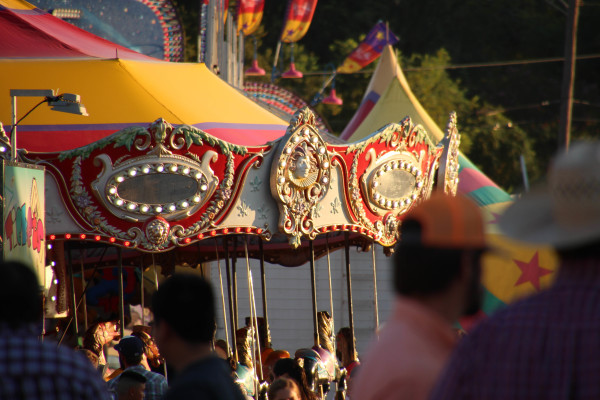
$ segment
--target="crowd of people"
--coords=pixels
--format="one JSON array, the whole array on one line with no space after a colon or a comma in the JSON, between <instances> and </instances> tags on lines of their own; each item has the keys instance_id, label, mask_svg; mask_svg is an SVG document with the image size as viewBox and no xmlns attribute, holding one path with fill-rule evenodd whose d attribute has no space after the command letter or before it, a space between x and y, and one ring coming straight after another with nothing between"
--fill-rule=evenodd
<instances>
[{"instance_id":1,"label":"crowd of people","mask_svg":"<svg viewBox=\"0 0 600 400\"><path fill-rule=\"evenodd\" d=\"M483 320L473 330L460 339L454 324L461 317L481 310L482 255L493 250L486 241L481 209L467 197L436 193L413 208L403 220L393 262L396 298L392 315L374 339L360 364L350 330L343 327L337 334L337 358L348 388L336 394L352 400L394 399L600 399L600 381L597 377L600 345L600 205L600 142L581 142L555 159L546 185L517 199L500 218L500 227L507 236L526 242L550 245L556 248L562 262L552 287L508 306ZM249 394L237 380L231 351L223 341L215 341L216 323L212 285L198 275L174 274L163 283L152 298L151 306L154 318L151 337L169 367L168 380L164 371L152 371L146 356L149 344L139 335L124 336L115 346L121 368L106 382L97 367L98 353L74 350L40 338L37 327L43 316L43 300L34 270L18 262L4 262L0 284L0 399L93 399L97 400L186 399L248 400ZM263 358L262 387L251 396L273 400L319 400L325 396L306 360L282 350L272 350Z\"/></svg>"}]
</instances>

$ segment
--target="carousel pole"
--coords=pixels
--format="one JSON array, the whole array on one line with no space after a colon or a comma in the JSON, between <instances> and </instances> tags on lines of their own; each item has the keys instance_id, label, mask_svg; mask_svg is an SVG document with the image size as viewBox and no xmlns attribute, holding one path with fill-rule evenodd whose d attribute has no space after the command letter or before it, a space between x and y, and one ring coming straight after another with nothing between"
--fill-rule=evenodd
<instances>
[{"instance_id":1,"label":"carousel pole","mask_svg":"<svg viewBox=\"0 0 600 400\"><path fill-rule=\"evenodd\" d=\"M351 271L349 249L349 232L344 232L345 238L345 258L346 264L347 284L348 302L349 322L349 326L352 336L351 347L352 355L354 358L356 353L355 346L355 336L353 318L353 305L352 294L351 275Z\"/></svg>"},{"instance_id":2,"label":"carousel pole","mask_svg":"<svg viewBox=\"0 0 600 400\"><path fill-rule=\"evenodd\" d=\"M82 303L83 307L84 323L84 331L87 331L88 327L87 308L87 300L85 292L85 288L86 284L84 272L84 262L85 250L82 248L80 251L80 259L81 273L82 299L83 299Z\"/></svg>"},{"instance_id":3,"label":"carousel pole","mask_svg":"<svg viewBox=\"0 0 600 400\"><path fill-rule=\"evenodd\" d=\"M158 290L159 286L158 277L156 266L155 258L154 253L151 253L152 262L153 268L155 285L155 289Z\"/></svg>"},{"instance_id":4,"label":"carousel pole","mask_svg":"<svg viewBox=\"0 0 600 400\"><path fill-rule=\"evenodd\" d=\"M316 288L315 270L314 259L314 247L313 240L309 240L310 262L310 270L311 284L312 298L313 324L314 346L320 346L320 343L318 333L317 303Z\"/></svg>"},{"instance_id":5,"label":"carousel pole","mask_svg":"<svg viewBox=\"0 0 600 400\"><path fill-rule=\"evenodd\" d=\"M263 304L263 314L265 323L265 327L267 334L266 340L265 347L271 347L270 338L270 331L268 319L267 300L266 282L266 278L264 262L264 253L263 242L261 237L259 237L260 266L261 274L261 288Z\"/></svg>"},{"instance_id":6,"label":"carousel pole","mask_svg":"<svg viewBox=\"0 0 600 400\"><path fill-rule=\"evenodd\" d=\"M238 331L238 323L239 319L237 297L238 299L237 280L237 239L234 235L233 239L234 239L232 261L231 266L232 264L232 289L233 293L234 325L235 329L234 334Z\"/></svg>"},{"instance_id":7,"label":"carousel pole","mask_svg":"<svg viewBox=\"0 0 600 400\"><path fill-rule=\"evenodd\" d=\"M220 288L222 304L223 319L224 321L225 338L227 347L227 356L229 357L231 356L230 351L230 346L228 329L227 322L225 302L222 275L219 253L218 248L218 243L215 237L215 248L217 265L218 269Z\"/></svg>"},{"instance_id":8,"label":"carousel pole","mask_svg":"<svg viewBox=\"0 0 600 400\"><path fill-rule=\"evenodd\" d=\"M373 239L372 248L372 259L373 271L374 293L374 310L375 328L375 332L377 332L379 327L379 322L378 299L377 282L376 261L376 256L375 249L376 243Z\"/></svg>"},{"instance_id":9,"label":"carousel pole","mask_svg":"<svg viewBox=\"0 0 600 400\"><path fill-rule=\"evenodd\" d=\"M330 310L332 321L332 329L334 333L334 344L335 342L335 334L334 321L335 323L334 315L333 298L332 289L331 266L330 257L330 253L328 239L328 234L329 236L328 232L325 237L326 245L327 262L328 270L329 290L330 306Z\"/></svg>"},{"instance_id":10,"label":"carousel pole","mask_svg":"<svg viewBox=\"0 0 600 400\"><path fill-rule=\"evenodd\" d=\"M144 272L143 263L143 259L141 256L140 268L141 276L140 283L140 292L141 300L140 298L141 308L141 322L145 327L145 319L144 306L145 302L144 287Z\"/></svg>"},{"instance_id":11,"label":"carousel pole","mask_svg":"<svg viewBox=\"0 0 600 400\"><path fill-rule=\"evenodd\" d=\"M157 268L156 270L156 265L154 253L151 253L151 258L153 267L154 277L155 289L158 290L159 286ZM168 379L168 374L167 367L166 363L163 363L164 376ZM143 273L142 276L143 278Z\"/></svg>"},{"instance_id":12,"label":"carousel pole","mask_svg":"<svg viewBox=\"0 0 600 400\"><path fill-rule=\"evenodd\" d=\"M258 357L257 356L258 366L258 376L260 381L264 381L262 370L262 365L260 339L258 329L258 323L256 310L256 306L253 283L253 279L249 261L248 248L248 241L247 234L244 238L244 242L246 263L247 270L248 284L250 303L251 319L251 323L253 326L254 333L256 341L256 346L258 350ZM258 393L258 385L259 381L256 381L256 389L255 393L259 394ZM255 350L254 354L256 355L257 353Z\"/></svg>"},{"instance_id":13,"label":"carousel pole","mask_svg":"<svg viewBox=\"0 0 600 400\"><path fill-rule=\"evenodd\" d=\"M123 268L122 251L121 247L117 247L118 259L118 274L119 296L119 307L120 327L120 331L121 337L124 337L124 301L123 278Z\"/></svg>"},{"instance_id":14,"label":"carousel pole","mask_svg":"<svg viewBox=\"0 0 600 400\"><path fill-rule=\"evenodd\" d=\"M73 309L73 314L72 319L74 326L75 331L75 335L78 342L79 338L79 331L77 315L77 304L75 291L74 284L74 279L73 277L74 273L72 261L71 247L69 245L67 255L68 255L68 259L70 274L71 297L72 301Z\"/></svg>"},{"instance_id":15,"label":"carousel pole","mask_svg":"<svg viewBox=\"0 0 600 400\"><path fill-rule=\"evenodd\" d=\"M235 318L233 307L233 298L232 283L230 269L229 246L229 241L226 235L223 239L225 253L226 269L226 276L228 288L229 305L230 321L231 328L232 346L232 350L236 363L238 360L237 348L236 331L236 324L234 320Z\"/></svg>"}]
</instances>

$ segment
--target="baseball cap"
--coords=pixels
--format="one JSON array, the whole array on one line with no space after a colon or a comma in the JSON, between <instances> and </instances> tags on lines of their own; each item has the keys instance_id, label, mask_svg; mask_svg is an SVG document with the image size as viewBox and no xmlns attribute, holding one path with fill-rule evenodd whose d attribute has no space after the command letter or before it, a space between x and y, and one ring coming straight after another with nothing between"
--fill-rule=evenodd
<instances>
[{"instance_id":1,"label":"baseball cap","mask_svg":"<svg viewBox=\"0 0 600 400\"><path fill-rule=\"evenodd\" d=\"M142 355L144 350L144 345L141 339L135 336L126 336L122 338L118 344L114 346L117 351L124 356L132 356L134 357Z\"/></svg>"},{"instance_id":2,"label":"baseball cap","mask_svg":"<svg viewBox=\"0 0 600 400\"><path fill-rule=\"evenodd\" d=\"M411 220L419 223L421 227L419 236L408 230L404 232L400 226L401 236L400 241L405 244L418 244L425 247L437 248L474 249L486 249L483 219L479 207L471 200L460 193L455 196L446 195L441 192L434 192L430 197L408 212L403 220L403 224Z\"/></svg>"}]
</instances>

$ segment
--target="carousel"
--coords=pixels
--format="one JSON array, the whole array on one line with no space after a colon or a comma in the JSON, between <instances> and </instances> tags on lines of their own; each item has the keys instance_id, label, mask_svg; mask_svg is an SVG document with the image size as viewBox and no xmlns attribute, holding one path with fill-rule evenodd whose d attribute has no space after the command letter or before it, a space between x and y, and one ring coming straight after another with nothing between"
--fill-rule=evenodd
<instances>
[{"instance_id":1,"label":"carousel","mask_svg":"<svg viewBox=\"0 0 600 400\"><path fill-rule=\"evenodd\" d=\"M102 358L107 342L124 335L132 305L140 304L141 320L132 330L148 344L147 358L152 369L165 368L148 334L145 310L149 283L155 290L163 279L184 265L206 275L210 265L217 269L217 280L225 354L231 359L236 378L249 396L260 397L268 370L261 364L278 351L272 348L266 286L267 264L291 267L309 265L312 345L296 352L316 392L325 393L334 381L343 393L344 369L336 360L330 254L343 249L349 332L344 358L355 359L351 259L351 247L372 251L373 295L377 328L378 322L376 247L389 255L399 239L398 228L405 213L437 189L454 196L458 183L459 136L455 114L451 114L443 140L435 144L422 127L408 118L385 126L357 142L347 143L328 133L322 120L308 107L300 108L288 122L285 115L298 106L295 98L277 93L278 88L247 85L245 96L224 83L202 64L168 63L150 59L119 47L120 58L108 58L115 48L88 36L104 52L67 55L52 60L34 46L25 54L3 56L0 69L11 81L0 83L0 89L58 86L82 94L90 113L87 125L77 116L57 117L41 109L29 118L30 126L19 125L19 143L4 135L0 139L5 164L15 163L43 173L35 190L39 197L30 218L42 221L37 248L43 249L47 317L64 322L56 333L60 343L68 336L84 339L80 344ZM326 260L329 274L329 307L318 307L316 260ZM257 263L260 283L255 290L250 260ZM245 269L247 294L241 294L238 273ZM0 106L0 119L7 123L9 106L7 100ZM241 310L240 301L249 302L248 317ZM258 97L268 108L250 101L247 96ZM73 29L55 21L57 31ZM95 80L80 72L94 70ZM270 297L271 304L282 299Z\"/></svg>"},{"instance_id":2,"label":"carousel","mask_svg":"<svg viewBox=\"0 0 600 400\"><path fill-rule=\"evenodd\" d=\"M455 116L451 115L445 138L440 143L434 144L420 125L414 125L408 117L397 124L388 125L359 142L346 144L330 143L317 127L314 114L306 107L294 115L283 137L260 146L243 146L226 141L189 125L173 126L161 118L146 127L130 127L89 145L62 152L20 154L21 161L45 169L45 203L50 206L46 213L47 258L56 277L52 289L56 294L54 307L58 313L66 311L77 330L78 307L85 307L86 288L76 297L73 281L74 274L111 265L118 269L118 330L124 333L126 296L124 270L149 269L160 265L165 276L177 265L197 266L211 261L224 262L226 280L223 307L227 296L229 307L227 342L236 361L252 372L243 374L248 394L255 395L259 389L256 383L264 379L261 366L251 361L249 346L265 349L271 344L265 294L263 298L263 315L259 317L255 303L245 327L238 326L236 260L256 259L260 260L262 289L264 293L265 262L289 266L310 263L312 289L314 346L331 354L331 333L323 334L329 314L317 310L315 288L315 260L337 249L346 249L350 319L352 315L350 263L348 252L350 246L368 247L378 243L389 253L398 240L398 227L405 213L437 189L454 196L457 188L459 138ZM322 382L337 380L333 369L322 363ZM249 298L254 302L254 286L249 282ZM320 363L328 357L318 356Z\"/></svg>"}]
</instances>

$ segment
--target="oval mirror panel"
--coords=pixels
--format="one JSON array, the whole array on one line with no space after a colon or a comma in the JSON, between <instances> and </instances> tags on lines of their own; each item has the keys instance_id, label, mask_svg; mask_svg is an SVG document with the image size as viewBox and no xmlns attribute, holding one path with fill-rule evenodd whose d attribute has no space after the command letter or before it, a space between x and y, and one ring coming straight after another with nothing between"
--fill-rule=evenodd
<instances>
[{"instance_id":1,"label":"oval mirror panel","mask_svg":"<svg viewBox=\"0 0 600 400\"><path fill-rule=\"evenodd\" d=\"M379 184L377 190L379 193L387 199L394 200L400 200L410 195L414 189L416 184L416 179L414 175L407 171L399 169L394 169L384 173L378 178Z\"/></svg>"},{"instance_id":2,"label":"oval mirror panel","mask_svg":"<svg viewBox=\"0 0 600 400\"><path fill-rule=\"evenodd\" d=\"M147 175L133 177L126 180L118 185L118 196L125 200L133 202L147 204L163 204L176 202L190 197L194 195L198 192L198 183L194 178L187 176L171 174L149 174Z\"/></svg>"}]
</instances>

